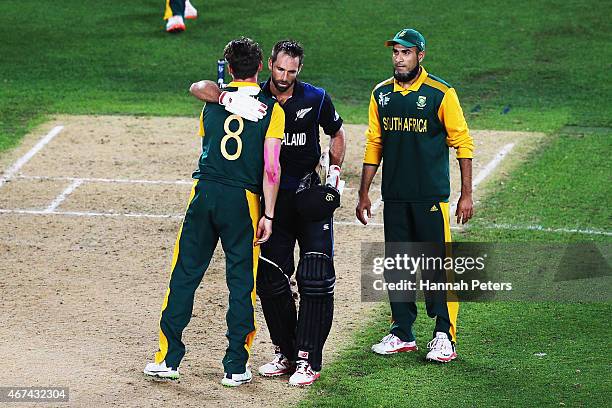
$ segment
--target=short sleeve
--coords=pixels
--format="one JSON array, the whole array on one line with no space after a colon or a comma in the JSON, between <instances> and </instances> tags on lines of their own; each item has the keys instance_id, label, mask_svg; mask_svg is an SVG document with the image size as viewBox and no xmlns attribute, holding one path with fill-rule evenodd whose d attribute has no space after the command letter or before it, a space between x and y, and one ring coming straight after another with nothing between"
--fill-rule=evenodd
<instances>
[{"instance_id":1,"label":"short sleeve","mask_svg":"<svg viewBox=\"0 0 612 408\"><path fill-rule=\"evenodd\" d=\"M330 96L326 92L323 99L323 100L319 117L319 124L327 135L333 135L342 127L343 121L339 114L337 112L333 104Z\"/></svg>"},{"instance_id":2,"label":"short sleeve","mask_svg":"<svg viewBox=\"0 0 612 408\"><path fill-rule=\"evenodd\" d=\"M271 116L270 123L267 130L265 138L277 138L282 140L284 137L285 117L285 113L278 103L274 103Z\"/></svg>"}]
</instances>

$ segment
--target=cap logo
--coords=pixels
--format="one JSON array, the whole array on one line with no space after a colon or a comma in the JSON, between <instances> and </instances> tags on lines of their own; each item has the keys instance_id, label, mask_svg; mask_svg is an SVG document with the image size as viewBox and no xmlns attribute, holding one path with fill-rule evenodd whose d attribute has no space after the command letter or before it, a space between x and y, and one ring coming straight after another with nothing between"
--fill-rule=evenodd
<instances>
[{"instance_id":1,"label":"cap logo","mask_svg":"<svg viewBox=\"0 0 612 408\"><path fill-rule=\"evenodd\" d=\"M405 29L401 31L397 34L397 37L403 37L406 33L409 30Z\"/></svg>"}]
</instances>

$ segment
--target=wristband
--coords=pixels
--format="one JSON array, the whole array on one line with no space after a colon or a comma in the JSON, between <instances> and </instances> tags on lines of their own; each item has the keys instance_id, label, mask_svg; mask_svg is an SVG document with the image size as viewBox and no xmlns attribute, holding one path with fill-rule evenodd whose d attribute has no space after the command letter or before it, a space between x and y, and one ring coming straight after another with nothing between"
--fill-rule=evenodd
<instances>
[{"instance_id":1,"label":"wristband","mask_svg":"<svg viewBox=\"0 0 612 408\"><path fill-rule=\"evenodd\" d=\"M268 220L273 221L274 219L273 217L269 217L268 215L264 213L264 218L266 218Z\"/></svg>"},{"instance_id":2,"label":"wristband","mask_svg":"<svg viewBox=\"0 0 612 408\"><path fill-rule=\"evenodd\" d=\"M218 103L225 106L224 100L227 95L228 92L226 91L222 91L219 96Z\"/></svg>"}]
</instances>

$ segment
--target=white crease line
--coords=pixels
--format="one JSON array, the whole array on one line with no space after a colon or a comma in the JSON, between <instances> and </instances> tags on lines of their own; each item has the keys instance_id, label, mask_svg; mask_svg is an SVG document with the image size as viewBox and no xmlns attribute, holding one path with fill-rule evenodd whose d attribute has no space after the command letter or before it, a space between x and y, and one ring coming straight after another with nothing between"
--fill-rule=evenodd
<instances>
[{"instance_id":1,"label":"white crease line","mask_svg":"<svg viewBox=\"0 0 612 408\"><path fill-rule=\"evenodd\" d=\"M513 148L515 144L514 143L510 143L504 146L503 146L501 150L497 153L496 157L484 167L473 181L473 189L475 189L499 164L505 157Z\"/></svg>"},{"instance_id":2,"label":"white crease line","mask_svg":"<svg viewBox=\"0 0 612 408\"><path fill-rule=\"evenodd\" d=\"M22 175L14 178L33 180L52 180L71 181L80 180L84 182L117 183L151 184L160 184L183 185L192 185L194 181L178 180L174 181L166 180L160 180L118 179L96 178L67 177L33 176Z\"/></svg>"},{"instance_id":3,"label":"white crease line","mask_svg":"<svg viewBox=\"0 0 612 408\"><path fill-rule=\"evenodd\" d=\"M487 178L513 148L515 144L513 143L509 143L502 147L496 155L478 174L473 180L472 185L472 191L476 190L479 184ZM451 206L450 210L450 214L454 215L456 210L457 204L457 200Z\"/></svg>"},{"instance_id":4,"label":"white crease line","mask_svg":"<svg viewBox=\"0 0 612 408\"><path fill-rule=\"evenodd\" d=\"M64 126L60 125L55 127L42 139L23 156L16 161L8 170L7 169L1 178L0 176L0 187L8 180L12 178L19 170L25 164L39 151L54 138L61 132Z\"/></svg>"},{"instance_id":5,"label":"white crease line","mask_svg":"<svg viewBox=\"0 0 612 408\"><path fill-rule=\"evenodd\" d=\"M382 198L382 194L374 203L371 207L371 213L376 213L378 209L381 205L383 201Z\"/></svg>"},{"instance_id":6,"label":"white crease line","mask_svg":"<svg viewBox=\"0 0 612 408\"><path fill-rule=\"evenodd\" d=\"M38 215L61 215L72 216L95 217L126 217L128 218L181 219L185 216L176 214L154 214L132 213L109 213L87 212L60 211L32 210L14 210L0 209L0 213L8 213ZM498 224L485 225L485 228L500 229L527 230L532 230L548 232L576 233L596 235L601 235L612 236L612 232L587 229L549 228L537 225L520 225ZM358 222L338 221L334 221L334 225L367 227L362 225ZM383 227L384 223L371 222L366 226L377 227ZM463 228L456 226L452 226L450 230L462 230Z\"/></svg>"},{"instance_id":7,"label":"white crease line","mask_svg":"<svg viewBox=\"0 0 612 408\"><path fill-rule=\"evenodd\" d=\"M384 227L384 223L376 222L371 221L366 225L361 224L358 220L352 222L350 221L334 221L333 223L334 225L347 226L356 226L364 228L367 227ZM451 226L451 230L463 230L463 227Z\"/></svg>"},{"instance_id":8,"label":"white crease line","mask_svg":"<svg viewBox=\"0 0 612 408\"><path fill-rule=\"evenodd\" d=\"M43 211L46 213L50 213L54 212L57 207L77 188L81 185L83 181L79 179L76 179L61 193L57 196L55 200Z\"/></svg>"},{"instance_id":9,"label":"white crease line","mask_svg":"<svg viewBox=\"0 0 612 408\"><path fill-rule=\"evenodd\" d=\"M333 223L334 225L349 226L356 226L365 227L364 225L359 222L360 221L354 220L356 221L334 221ZM370 222L366 225L368 226L381 227L385 225L383 223L375 222Z\"/></svg>"},{"instance_id":10,"label":"white crease line","mask_svg":"<svg viewBox=\"0 0 612 408\"><path fill-rule=\"evenodd\" d=\"M9 213L37 215L63 215L72 216L95 217L117 217L140 218L175 218L179 219L183 218L183 215L163 214L153 214L131 213L109 213L87 212L61 211L54 211L48 212L45 210L14 210L0 209L0 213Z\"/></svg>"},{"instance_id":11,"label":"white crease line","mask_svg":"<svg viewBox=\"0 0 612 408\"><path fill-rule=\"evenodd\" d=\"M599 235L612 236L612 232L606 231L597 230L589 229L567 228L555 228L545 227L538 225L523 225L501 224L484 224L485 228L494 229L524 230L541 231L545 232L566 233L577 233L591 235Z\"/></svg>"}]
</instances>

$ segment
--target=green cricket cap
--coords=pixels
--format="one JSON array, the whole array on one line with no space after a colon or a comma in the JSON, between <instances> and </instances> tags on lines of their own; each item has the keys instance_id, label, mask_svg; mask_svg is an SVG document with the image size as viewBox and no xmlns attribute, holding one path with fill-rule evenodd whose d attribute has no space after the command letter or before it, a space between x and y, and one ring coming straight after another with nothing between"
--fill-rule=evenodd
<instances>
[{"instance_id":1,"label":"green cricket cap","mask_svg":"<svg viewBox=\"0 0 612 408\"><path fill-rule=\"evenodd\" d=\"M421 51L425 51L425 39L421 33L413 29L406 28L398 32L394 37L394 38L385 42L385 46L392 46L395 44L399 44L409 48L412 47L417 47Z\"/></svg>"}]
</instances>

